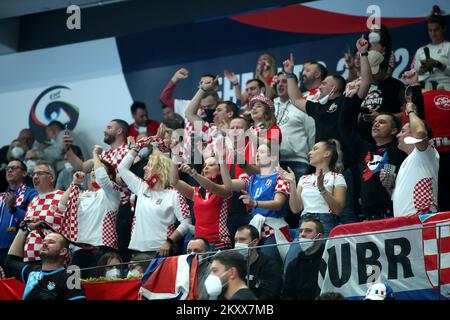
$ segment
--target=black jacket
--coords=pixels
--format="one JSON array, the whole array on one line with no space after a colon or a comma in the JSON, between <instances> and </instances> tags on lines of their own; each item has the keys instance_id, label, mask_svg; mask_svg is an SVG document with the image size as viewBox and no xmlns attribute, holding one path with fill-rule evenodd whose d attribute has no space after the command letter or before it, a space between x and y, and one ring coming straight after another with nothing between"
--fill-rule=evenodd
<instances>
[{"instance_id":1,"label":"black jacket","mask_svg":"<svg viewBox=\"0 0 450 320\"><path fill-rule=\"evenodd\" d=\"M311 255L307 255L303 252L299 253L298 257L293 260L288 266L283 290L283 299L290 300L315 300L318 295L319 295L320 291L318 284L319 267L324 249L324 245L322 245L316 252Z\"/></svg>"}]
</instances>

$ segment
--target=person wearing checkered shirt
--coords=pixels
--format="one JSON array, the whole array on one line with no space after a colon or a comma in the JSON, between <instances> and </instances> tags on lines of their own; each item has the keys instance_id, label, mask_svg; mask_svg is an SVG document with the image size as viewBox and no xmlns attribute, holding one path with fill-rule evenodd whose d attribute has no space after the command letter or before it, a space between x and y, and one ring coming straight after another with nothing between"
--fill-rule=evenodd
<instances>
[{"instance_id":1,"label":"person wearing checkered shirt","mask_svg":"<svg viewBox=\"0 0 450 320\"><path fill-rule=\"evenodd\" d=\"M0 268L4 266L4 262L9 248L11 245L18 230L19 224L24 218L29 202L39 193L33 188L25 185L24 181L27 176L27 167L21 160L11 160L6 167L6 180L8 183L8 189L4 192L0 194Z\"/></svg>"},{"instance_id":2,"label":"person wearing checkered shirt","mask_svg":"<svg viewBox=\"0 0 450 320\"><path fill-rule=\"evenodd\" d=\"M101 160L105 160L111 164L116 170L116 175L118 166L129 150L127 139L129 127L127 122L121 119L114 119L109 122L104 131L104 142L110 146L110 149L104 150L100 156ZM117 226L119 253L126 262L129 258L128 244L130 239L130 232L133 219L133 214L129 202L130 192L126 187L122 187L121 204L118 211ZM64 135L64 142L68 160L76 171L82 171L86 173L91 171L94 164L93 159L89 159L83 162L75 154L70 147L73 143L73 139L68 135ZM118 181L119 185L122 182Z\"/></svg>"},{"instance_id":3,"label":"person wearing checkered shirt","mask_svg":"<svg viewBox=\"0 0 450 320\"><path fill-rule=\"evenodd\" d=\"M83 183L85 174L80 171L75 172L73 176L73 181L62 197L59 204L59 209L66 214L62 229L63 234L70 240L89 244L98 247L100 250L95 254L90 251L80 248L74 252L72 263L82 268L92 267L96 265L98 260L102 254L117 249L117 238L116 223L117 213L120 202L120 192L118 187L114 182L116 177L115 170L108 162L98 159L103 149L97 145L93 151L94 169L90 174L90 184L88 190L82 191L80 187ZM84 278L89 274L86 272L81 276Z\"/></svg>"},{"instance_id":4,"label":"person wearing checkered shirt","mask_svg":"<svg viewBox=\"0 0 450 320\"><path fill-rule=\"evenodd\" d=\"M286 206L289 195L289 186L287 182L277 171L279 164L279 152L276 143L266 143L261 144L258 148L256 156L256 163L260 169L260 173L251 176L249 179L244 180L234 179L232 181L225 164L220 164L222 178L226 189L235 192L241 191L244 194L240 197L244 204L252 207L250 224L255 226L260 233L261 240L260 245L275 245L259 249L262 253L269 257L275 259L281 266L286 256L288 249L287 245L274 246L277 244L290 243L289 227L285 219L288 213Z\"/></svg>"},{"instance_id":5,"label":"person wearing checkered shirt","mask_svg":"<svg viewBox=\"0 0 450 320\"><path fill-rule=\"evenodd\" d=\"M232 119L239 116L239 110L236 104L230 101L217 102L216 104L212 104L209 106L202 105L202 101L204 101L206 96L213 94L217 94L217 79L205 78L207 79L202 80L200 87L190 102L185 112L185 115L187 119L186 128L186 136L188 137L193 133L198 134L200 132L202 142L208 145L213 145L218 135L228 129ZM200 108L207 113L207 121L203 120L198 114ZM185 144L190 145L190 140L188 139ZM191 158L192 164L194 162ZM198 129L200 126L200 131Z\"/></svg>"},{"instance_id":6,"label":"person wearing checkered shirt","mask_svg":"<svg viewBox=\"0 0 450 320\"><path fill-rule=\"evenodd\" d=\"M437 199L438 191L439 159L439 155L436 149L429 143L432 136L431 131L424 121L417 115L417 107L412 103L407 103L406 108L406 112L408 116L408 121L403 127L401 131L398 135L398 148L408 154L401 166L395 181L395 185L392 196L394 212L394 217L405 216L409 216L439 211ZM387 174L383 171L380 175L380 180L383 181Z\"/></svg>"},{"instance_id":7,"label":"person wearing checkered shirt","mask_svg":"<svg viewBox=\"0 0 450 320\"><path fill-rule=\"evenodd\" d=\"M231 205L231 191L225 189L220 174L220 168L218 162L214 157L207 158L203 167L202 174L198 174L196 170L192 168L187 164L181 164L180 170L190 176L201 185L198 187L193 187L185 182L180 180L178 174L178 164L173 161L171 175L171 185L175 187L182 195L193 202L193 210L195 221L194 237L204 237L210 244L211 250L216 250L231 247L231 241L228 226L228 222Z\"/></svg>"},{"instance_id":8,"label":"person wearing checkered shirt","mask_svg":"<svg viewBox=\"0 0 450 320\"><path fill-rule=\"evenodd\" d=\"M20 229L13 242L8 252L6 263L7 272L26 285L23 294L22 300L45 300L49 301L62 300L87 300L83 286L76 272L72 274L68 272L65 267L65 263L66 259L69 254L69 244L65 237L58 233L51 233L46 235L39 250L39 254L42 264L28 264L23 262L22 258L24 254L24 245L26 238L26 232L35 232L37 227L44 221L35 218L30 220Z\"/></svg>"},{"instance_id":9,"label":"person wearing checkered shirt","mask_svg":"<svg viewBox=\"0 0 450 320\"><path fill-rule=\"evenodd\" d=\"M182 238L188 231L191 225L191 221L189 209L184 198L178 191L171 188L169 180L171 163L170 159L162 155L158 150L154 150L150 156L147 164L144 168L144 179L142 179L130 171L131 166L140 149L144 146L138 141L130 150L118 167L119 174L128 187L137 197L135 209L135 214L132 225L131 238L129 245L129 249L139 253L146 253L154 257L157 253L163 257L171 255L176 252L176 242ZM174 227L177 220L179 223L178 227Z\"/></svg>"},{"instance_id":10,"label":"person wearing checkered shirt","mask_svg":"<svg viewBox=\"0 0 450 320\"><path fill-rule=\"evenodd\" d=\"M59 202L64 192L60 190L55 190L54 186L56 179L56 175L53 167L47 161L38 161L34 169L32 176L33 183L35 188L39 194L33 198L28 206L25 219L29 219L38 218L45 221L48 224L56 231L60 230L63 218L63 214L58 208ZM24 251L24 262L36 262L40 260L39 253L43 240L37 231L34 230L27 235Z\"/></svg>"},{"instance_id":11,"label":"person wearing checkered shirt","mask_svg":"<svg viewBox=\"0 0 450 320\"><path fill-rule=\"evenodd\" d=\"M129 149L127 144L128 128L128 124L126 121L119 119L114 119L109 122L104 131L104 143L110 146L110 149L103 151L100 158L109 162L115 169L119 165L123 158L127 153ZM90 172L94 165L93 159L89 159L83 162L73 151L71 147L73 143L73 138L66 132L64 139L65 150L68 160L76 171L82 171L86 173Z\"/></svg>"}]
</instances>

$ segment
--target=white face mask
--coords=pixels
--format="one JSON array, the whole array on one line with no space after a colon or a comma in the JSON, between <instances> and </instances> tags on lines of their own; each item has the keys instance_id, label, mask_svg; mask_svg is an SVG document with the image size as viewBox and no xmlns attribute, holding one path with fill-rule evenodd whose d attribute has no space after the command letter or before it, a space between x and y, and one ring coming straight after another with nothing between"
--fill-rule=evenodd
<instances>
[{"instance_id":1,"label":"white face mask","mask_svg":"<svg viewBox=\"0 0 450 320\"><path fill-rule=\"evenodd\" d=\"M221 281L219 276L214 275L210 274L204 282L205 288L209 296L214 297L218 297L222 292L223 286ZM222 276L229 272L231 270L227 271L220 276Z\"/></svg>"},{"instance_id":2,"label":"white face mask","mask_svg":"<svg viewBox=\"0 0 450 320\"><path fill-rule=\"evenodd\" d=\"M131 271L130 269L127 275L127 278L135 277L139 277L143 274L136 269L132 269Z\"/></svg>"},{"instance_id":3,"label":"white face mask","mask_svg":"<svg viewBox=\"0 0 450 320\"><path fill-rule=\"evenodd\" d=\"M235 249L241 249L236 251L243 255L245 259L247 259L249 255L250 250L248 249L249 247L249 245L245 243L237 243L236 241L235 245Z\"/></svg>"},{"instance_id":4,"label":"white face mask","mask_svg":"<svg viewBox=\"0 0 450 320\"><path fill-rule=\"evenodd\" d=\"M325 96L319 99L319 103L322 105L325 105L329 100L329 96L330 98L331 93L330 93Z\"/></svg>"},{"instance_id":5,"label":"white face mask","mask_svg":"<svg viewBox=\"0 0 450 320\"><path fill-rule=\"evenodd\" d=\"M105 275L106 278L111 279L120 278L120 270L118 268L115 268L108 270Z\"/></svg>"},{"instance_id":6,"label":"white face mask","mask_svg":"<svg viewBox=\"0 0 450 320\"><path fill-rule=\"evenodd\" d=\"M72 163L66 162L64 164L66 170L69 171L73 171L73 166L70 164Z\"/></svg>"},{"instance_id":7,"label":"white face mask","mask_svg":"<svg viewBox=\"0 0 450 320\"><path fill-rule=\"evenodd\" d=\"M149 149L146 147L142 148L139 152L140 153L138 153L141 158L145 158L148 157L149 153Z\"/></svg>"},{"instance_id":8,"label":"white face mask","mask_svg":"<svg viewBox=\"0 0 450 320\"><path fill-rule=\"evenodd\" d=\"M27 172L31 174L31 172L32 174L36 165L36 161L32 160L27 160L25 163L27 167Z\"/></svg>"},{"instance_id":9,"label":"white face mask","mask_svg":"<svg viewBox=\"0 0 450 320\"><path fill-rule=\"evenodd\" d=\"M305 252L305 253L313 247L316 242L314 240L319 236L317 235L314 239L302 238L299 239L299 244L303 252Z\"/></svg>"},{"instance_id":10,"label":"white face mask","mask_svg":"<svg viewBox=\"0 0 450 320\"><path fill-rule=\"evenodd\" d=\"M16 146L12 148L11 153L12 157L17 159L22 157L23 156L25 152L23 148L18 146Z\"/></svg>"},{"instance_id":11,"label":"white face mask","mask_svg":"<svg viewBox=\"0 0 450 320\"><path fill-rule=\"evenodd\" d=\"M379 43L381 39L381 37L379 33L375 32L370 32L368 37L369 39L369 43L373 46Z\"/></svg>"},{"instance_id":12,"label":"white face mask","mask_svg":"<svg viewBox=\"0 0 450 320\"><path fill-rule=\"evenodd\" d=\"M335 89L335 87L333 87L329 93L325 96L319 99L319 103L322 105L325 105L329 100L330 96L334 93Z\"/></svg>"}]
</instances>

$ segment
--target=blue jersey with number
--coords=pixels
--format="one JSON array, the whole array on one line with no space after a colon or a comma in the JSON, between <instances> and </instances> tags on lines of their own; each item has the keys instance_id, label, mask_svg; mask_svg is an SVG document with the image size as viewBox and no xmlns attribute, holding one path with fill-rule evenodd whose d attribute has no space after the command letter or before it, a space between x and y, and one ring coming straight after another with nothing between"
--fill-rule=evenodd
<instances>
[{"instance_id":1,"label":"blue jersey with number","mask_svg":"<svg viewBox=\"0 0 450 320\"><path fill-rule=\"evenodd\" d=\"M250 177L247 186L247 191L250 196L255 200L260 201L270 201L274 200L276 192L282 192L288 196L288 185L286 181L282 178L278 172L269 176L261 177L261 174L256 174ZM270 210L259 208L253 208L252 215L261 214L262 216L269 217L277 218L286 217L288 213L287 208L288 200L280 211Z\"/></svg>"}]
</instances>

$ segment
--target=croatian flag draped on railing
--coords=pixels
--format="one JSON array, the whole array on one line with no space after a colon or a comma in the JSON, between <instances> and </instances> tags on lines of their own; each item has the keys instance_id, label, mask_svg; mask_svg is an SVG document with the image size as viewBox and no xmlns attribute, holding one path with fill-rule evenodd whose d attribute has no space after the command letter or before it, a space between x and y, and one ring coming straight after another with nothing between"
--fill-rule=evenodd
<instances>
[{"instance_id":1,"label":"croatian flag draped on railing","mask_svg":"<svg viewBox=\"0 0 450 320\"><path fill-rule=\"evenodd\" d=\"M185 300L196 300L198 296L197 270L198 266L198 256L190 254L164 258L156 258L152 260L145 273L141 281L142 285L139 294L139 299L159 300L162 299Z\"/></svg>"}]
</instances>

